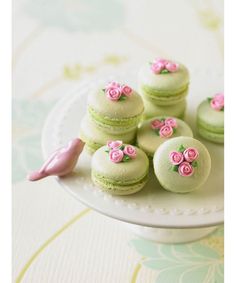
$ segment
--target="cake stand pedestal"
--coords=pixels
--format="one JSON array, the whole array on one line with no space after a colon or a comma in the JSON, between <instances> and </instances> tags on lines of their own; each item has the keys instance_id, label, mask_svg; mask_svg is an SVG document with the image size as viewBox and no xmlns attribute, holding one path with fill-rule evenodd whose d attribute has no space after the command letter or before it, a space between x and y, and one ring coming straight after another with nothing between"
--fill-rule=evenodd
<instances>
[{"instance_id":1,"label":"cake stand pedestal","mask_svg":"<svg viewBox=\"0 0 236 283\"><path fill-rule=\"evenodd\" d=\"M145 187L138 193L128 196L113 196L100 190L92 183L90 175L91 173L91 156L83 150L74 172L64 178L55 178L63 188L81 202L87 206L105 215L124 222L134 233L144 238L165 243L182 243L196 240L205 236L215 230L217 226L223 223L223 171L223 159L224 153L223 146L210 143L200 139L196 134L195 125L195 113L196 107L202 99L219 90L222 89L222 74L208 74L207 80L204 80L206 74L196 71L191 74L192 80L189 98L188 99L188 111L185 119L193 130L195 137L203 142L209 150L212 160L212 169L208 180L201 188L193 192L186 194L177 194L171 193L161 188L151 168L149 180ZM65 144L71 139L79 136L79 128L81 120L86 111L86 103L88 91L93 87L93 83L103 83L110 79L114 79L114 76L109 78L89 83L81 84L76 90L68 94L56 105L49 115L44 127L42 137L42 148L45 159L56 149ZM124 81L134 88L136 88L135 78L135 73L130 72L127 74L115 75L116 81ZM208 90L208 95L204 93L203 89L199 89L199 85ZM213 91L212 84L215 88Z\"/></svg>"}]
</instances>

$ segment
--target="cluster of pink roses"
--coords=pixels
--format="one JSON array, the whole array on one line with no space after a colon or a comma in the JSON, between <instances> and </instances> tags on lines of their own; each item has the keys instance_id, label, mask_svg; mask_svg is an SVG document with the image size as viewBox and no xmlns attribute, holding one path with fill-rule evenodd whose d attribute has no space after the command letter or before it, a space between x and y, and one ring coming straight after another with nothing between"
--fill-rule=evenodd
<instances>
[{"instance_id":1,"label":"cluster of pink roses","mask_svg":"<svg viewBox=\"0 0 236 283\"><path fill-rule=\"evenodd\" d=\"M108 149L107 152L109 153L109 157L112 162L117 163L121 162L125 162L136 157L136 148L130 145L123 145L123 142L121 141L108 141L107 144Z\"/></svg>"},{"instance_id":2,"label":"cluster of pink roses","mask_svg":"<svg viewBox=\"0 0 236 283\"><path fill-rule=\"evenodd\" d=\"M161 119L156 119L151 122L151 126L153 130L154 129L159 136L163 138L168 138L172 136L174 132L177 127L177 123L175 119L170 117L171 118Z\"/></svg>"},{"instance_id":3,"label":"cluster of pink roses","mask_svg":"<svg viewBox=\"0 0 236 283\"><path fill-rule=\"evenodd\" d=\"M178 64L165 59L155 59L154 62L151 63L151 69L153 73L158 74L163 74L171 72L172 73L177 71L179 67L179 65Z\"/></svg>"},{"instance_id":4,"label":"cluster of pink roses","mask_svg":"<svg viewBox=\"0 0 236 283\"><path fill-rule=\"evenodd\" d=\"M212 108L217 111L224 111L224 93L220 93L216 94L213 98L208 98L209 101Z\"/></svg>"},{"instance_id":5,"label":"cluster of pink roses","mask_svg":"<svg viewBox=\"0 0 236 283\"><path fill-rule=\"evenodd\" d=\"M108 84L103 90L106 94L107 98L113 101L123 100L132 95L132 88L131 88L127 85L121 85L118 83L113 81L109 83Z\"/></svg>"},{"instance_id":6,"label":"cluster of pink roses","mask_svg":"<svg viewBox=\"0 0 236 283\"><path fill-rule=\"evenodd\" d=\"M196 148L185 148L182 144L178 150L179 151L172 151L169 156L171 162L173 166L172 165L172 170L177 172L182 176L191 176L194 172L194 167L197 167L197 163L196 160L199 156L199 154Z\"/></svg>"}]
</instances>

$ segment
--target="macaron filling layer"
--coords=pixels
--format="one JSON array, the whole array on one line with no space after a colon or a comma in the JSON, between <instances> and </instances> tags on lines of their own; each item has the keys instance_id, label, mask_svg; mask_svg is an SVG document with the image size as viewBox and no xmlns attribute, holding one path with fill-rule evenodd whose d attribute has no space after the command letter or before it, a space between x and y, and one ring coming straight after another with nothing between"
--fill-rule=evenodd
<instances>
[{"instance_id":1,"label":"macaron filling layer","mask_svg":"<svg viewBox=\"0 0 236 283\"><path fill-rule=\"evenodd\" d=\"M101 114L97 112L91 107L89 105L88 110L90 116L94 122L102 126L106 126L122 127L126 128L135 127L139 122L141 118L141 116L143 112L133 117L127 118L114 118L106 116L104 116Z\"/></svg>"},{"instance_id":2,"label":"macaron filling layer","mask_svg":"<svg viewBox=\"0 0 236 283\"><path fill-rule=\"evenodd\" d=\"M206 123L206 121L201 120L198 116L197 123L198 127L200 127L206 130L207 131L217 134L221 134L224 135L224 127L221 127L215 126L211 124Z\"/></svg>"},{"instance_id":3,"label":"macaron filling layer","mask_svg":"<svg viewBox=\"0 0 236 283\"><path fill-rule=\"evenodd\" d=\"M201 136L206 139L213 142L218 143L224 143L224 132L223 134L219 133L212 132L208 130L206 130L203 126L202 128L199 124L198 126L198 131Z\"/></svg>"},{"instance_id":4,"label":"macaron filling layer","mask_svg":"<svg viewBox=\"0 0 236 283\"><path fill-rule=\"evenodd\" d=\"M188 92L188 86L186 87L182 90L176 93L162 92L158 92L158 91L147 86L142 86L140 92L142 96L148 100L153 102L155 105L155 103L158 105L170 105L175 104L181 101L187 96Z\"/></svg>"},{"instance_id":5,"label":"macaron filling layer","mask_svg":"<svg viewBox=\"0 0 236 283\"><path fill-rule=\"evenodd\" d=\"M139 178L130 180L117 180L109 178L98 173L93 170L92 173L92 178L95 183L106 190L115 191L124 191L124 193L130 192L133 191L141 186L143 187L143 185L147 182L148 172L143 176Z\"/></svg>"}]
</instances>

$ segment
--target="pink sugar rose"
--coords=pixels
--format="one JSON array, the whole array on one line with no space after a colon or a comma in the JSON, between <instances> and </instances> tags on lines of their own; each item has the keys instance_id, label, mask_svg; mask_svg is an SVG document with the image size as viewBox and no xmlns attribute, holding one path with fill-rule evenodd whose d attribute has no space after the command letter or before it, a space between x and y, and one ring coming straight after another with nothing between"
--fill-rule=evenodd
<instances>
[{"instance_id":1,"label":"pink sugar rose","mask_svg":"<svg viewBox=\"0 0 236 283\"><path fill-rule=\"evenodd\" d=\"M165 66L169 61L165 59L160 59L162 58L159 59L155 59L156 64L157 63L161 63L165 68Z\"/></svg>"},{"instance_id":2,"label":"pink sugar rose","mask_svg":"<svg viewBox=\"0 0 236 283\"><path fill-rule=\"evenodd\" d=\"M119 88L120 86L120 84L114 81L110 82L109 82L106 87L106 89L113 88Z\"/></svg>"},{"instance_id":3,"label":"pink sugar rose","mask_svg":"<svg viewBox=\"0 0 236 283\"><path fill-rule=\"evenodd\" d=\"M179 165L178 170L178 171L180 175L185 177L186 176L191 176L193 174L194 170L194 169L190 163L186 162L183 162Z\"/></svg>"},{"instance_id":4,"label":"pink sugar rose","mask_svg":"<svg viewBox=\"0 0 236 283\"><path fill-rule=\"evenodd\" d=\"M122 95L123 94L126 96L131 96L133 90L132 89L132 88L126 85L122 85L121 88Z\"/></svg>"},{"instance_id":5,"label":"pink sugar rose","mask_svg":"<svg viewBox=\"0 0 236 283\"><path fill-rule=\"evenodd\" d=\"M170 72L176 72L178 70L179 66L178 64L172 62L168 62L165 66L166 69Z\"/></svg>"},{"instance_id":6,"label":"pink sugar rose","mask_svg":"<svg viewBox=\"0 0 236 283\"><path fill-rule=\"evenodd\" d=\"M155 62L151 65L151 69L153 73L158 74L165 68L165 65L162 63L159 62Z\"/></svg>"},{"instance_id":7,"label":"pink sugar rose","mask_svg":"<svg viewBox=\"0 0 236 283\"><path fill-rule=\"evenodd\" d=\"M113 101L118 101L121 96L121 92L120 88L109 88L107 89L106 90L106 94L107 98Z\"/></svg>"},{"instance_id":8,"label":"pink sugar rose","mask_svg":"<svg viewBox=\"0 0 236 283\"><path fill-rule=\"evenodd\" d=\"M137 153L135 147L131 146L132 145L127 145L126 147L125 145L124 151L123 149L124 154L128 155L130 158L135 158Z\"/></svg>"},{"instance_id":9,"label":"pink sugar rose","mask_svg":"<svg viewBox=\"0 0 236 283\"><path fill-rule=\"evenodd\" d=\"M219 111L224 107L224 95L223 93L219 93L217 94L212 98L211 103L211 107L216 110Z\"/></svg>"},{"instance_id":10,"label":"pink sugar rose","mask_svg":"<svg viewBox=\"0 0 236 283\"><path fill-rule=\"evenodd\" d=\"M224 106L224 102L221 101L214 97L211 101L210 104L213 109L217 111L220 111Z\"/></svg>"},{"instance_id":11,"label":"pink sugar rose","mask_svg":"<svg viewBox=\"0 0 236 283\"><path fill-rule=\"evenodd\" d=\"M177 123L175 119L170 117L171 118L166 118L165 121L165 125L171 126L173 128L177 128Z\"/></svg>"},{"instance_id":12,"label":"pink sugar rose","mask_svg":"<svg viewBox=\"0 0 236 283\"><path fill-rule=\"evenodd\" d=\"M112 149L109 153L109 157L112 162L117 163L121 162L123 158L124 154L122 150L118 149Z\"/></svg>"},{"instance_id":13,"label":"pink sugar rose","mask_svg":"<svg viewBox=\"0 0 236 283\"><path fill-rule=\"evenodd\" d=\"M152 130L153 129L160 129L163 125L164 127L164 122L160 120L156 119L157 120L153 120L151 123Z\"/></svg>"},{"instance_id":14,"label":"pink sugar rose","mask_svg":"<svg viewBox=\"0 0 236 283\"><path fill-rule=\"evenodd\" d=\"M197 150L198 149L192 148L187 148L183 153L184 157L187 162L192 162L198 158L199 154Z\"/></svg>"},{"instance_id":15,"label":"pink sugar rose","mask_svg":"<svg viewBox=\"0 0 236 283\"><path fill-rule=\"evenodd\" d=\"M182 161L183 163L184 158L183 154L180 152L174 151L172 152L171 152L169 156L170 160L173 165L179 165Z\"/></svg>"},{"instance_id":16,"label":"pink sugar rose","mask_svg":"<svg viewBox=\"0 0 236 283\"><path fill-rule=\"evenodd\" d=\"M159 133L160 137L164 138L168 138L172 136L173 132L173 130L171 126L165 125L161 127Z\"/></svg>"},{"instance_id":17,"label":"pink sugar rose","mask_svg":"<svg viewBox=\"0 0 236 283\"><path fill-rule=\"evenodd\" d=\"M108 140L107 145L110 149L114 149L119 147L122 146L123 142L118 140L116 141L109 141Z\"/></svg>"}]
</instances>

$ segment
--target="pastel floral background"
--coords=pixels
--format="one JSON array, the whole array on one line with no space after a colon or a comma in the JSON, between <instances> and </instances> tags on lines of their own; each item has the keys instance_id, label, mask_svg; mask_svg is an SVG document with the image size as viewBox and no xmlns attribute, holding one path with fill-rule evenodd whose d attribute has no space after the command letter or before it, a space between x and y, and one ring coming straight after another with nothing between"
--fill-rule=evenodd
<instances>
[{"instance_id":1,"label":"pastel floral background","mask_svg":"<svg viewBox=\"0 0 236 283\"><path fill-rule=\"evenodd\" d=\"M180 245L162 245L140 239L131 234L121 223L103 216L85 207L67 195L53 179L44 180L38 183L30 183L25 180L28 172L39 167L42 162L41 145L41 133L46 117L59 99L67 95L85 80L91 80L97 76L124 70L130 67L137 68L144 62L158 56L172 57L185 63L191 70L200 69L209 71L223 69L223 0L214 0L165 0L136 1L112 0L14 0L13 5L13 130L13 231L14 259L13 278L14 282L45 282L56 283L73 282L143 282L171 283L186 282L198 283L209 282L223 283L223 226L212 235L195 243Z\"/></svg>"}]
</instances>

